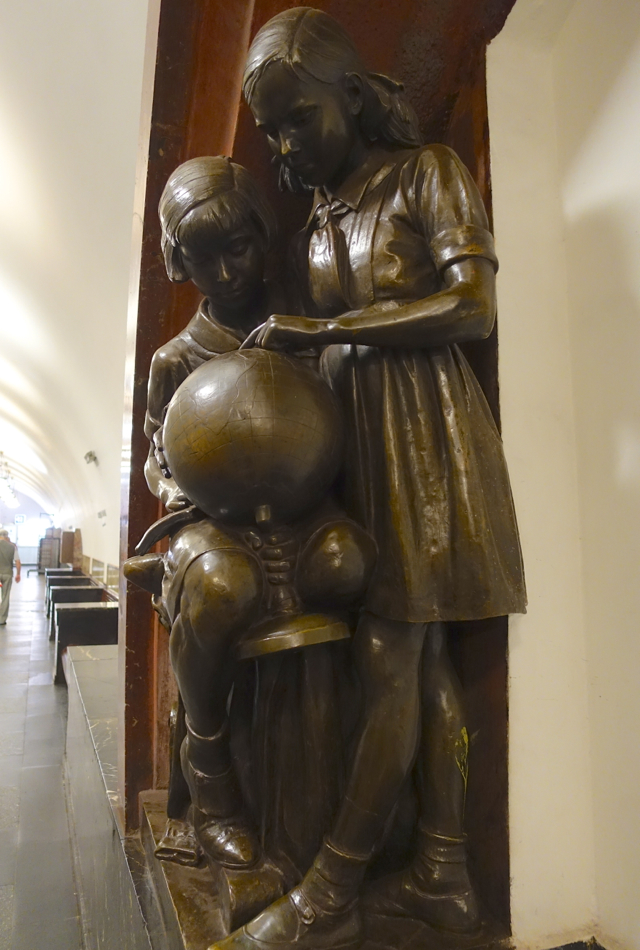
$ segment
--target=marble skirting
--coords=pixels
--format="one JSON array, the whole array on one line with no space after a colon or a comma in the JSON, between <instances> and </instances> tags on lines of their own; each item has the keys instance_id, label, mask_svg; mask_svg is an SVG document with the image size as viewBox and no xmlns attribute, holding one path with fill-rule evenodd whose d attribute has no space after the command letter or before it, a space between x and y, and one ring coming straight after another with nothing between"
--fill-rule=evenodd
<instances>
[{"instance_id":1,"label":"marble skirting","mask_svg":"<svg viewBox=\"0 0 640 950\"><path fill-rule=\"evenodd\" d=\"M166 823L166 791L147 792L142 795L142 839L124 837L121 822L122 809L117 784L117 645L70 647L63 659L69 691L66 758L73 846L85 950L204 950L235 927L231 904L245 895L241 883L220 879L215 881L206 867L187 868L158 861L154 855ZM373 914L364 913L364 938L359 950L509 950L510 940L495 924L488 921L479 933L466 937L439 933L417 920Z\"/></svg>"},{"instance_id":2,"label":"marble skirting","mask_svg":"<svg viewBox=\"0 0 640 950\"><path fill-rule=\"evenodd\" d=\"M66 766L73 851L85 948L89 950L171 950L158 911L139 840L124 838L117 782L117 645L69 648L64 658L69 697L66 748Z\"/></svg>"}]
</instances>

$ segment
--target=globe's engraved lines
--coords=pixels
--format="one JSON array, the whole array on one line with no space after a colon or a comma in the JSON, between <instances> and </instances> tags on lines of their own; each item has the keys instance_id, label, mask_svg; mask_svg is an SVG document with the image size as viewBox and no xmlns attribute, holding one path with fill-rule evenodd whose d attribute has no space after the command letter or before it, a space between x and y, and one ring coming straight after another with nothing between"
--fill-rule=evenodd
<instances>
[{"instance_id":1,"label":"globe's engraved lines","mask_svg":"<svg viewBox=\"0 0 640 950\"><path fill-rule=\"evenodd\" d=\"M192 392L186 392L170 418L168 429L176 432L173 454L182 455L181 477L190 480L190 475L201 476L203 464L209 470L221 466L238 484L226 483L234 496L250 496L255 488L265 494L292 495L297 481L297 490L306 496L313 485L324 491L333 470L338 438L331 425L333 419L339 425L334 402L325 414L318 401L323 399L320 380L315 387L307 371L288 359L264 352L254 362L262 361L263 376L256 387L247 376L248 368L239 371L234 367L236 375L233 383L226 372L218 373L214 380L208 379L197 399ZM279 385L280 379L273 368L284 359L288 362L291 375L300 379L302 394L292 398L293 385ZM215 420L208 412L207 403L216 392L222 397L217 403L220 414ZM226 481L214 470L212 477L216 485L224 489ZM245 478L257 480L260 484L241 487L240 483ZM251 361L243 354L243 362L250 365Z\"/></svg>"}]
</instances>

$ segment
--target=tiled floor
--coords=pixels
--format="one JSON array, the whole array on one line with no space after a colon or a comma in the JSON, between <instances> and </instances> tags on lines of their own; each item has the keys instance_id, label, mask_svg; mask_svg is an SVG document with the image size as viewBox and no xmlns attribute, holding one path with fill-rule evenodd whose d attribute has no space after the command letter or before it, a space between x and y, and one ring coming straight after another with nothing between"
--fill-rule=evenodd
<instances>
[{"instance_id":1,"label":"tiled floor","mask_svg":"<svg viewBox=\"0 0 640 950\"><path fill-rule=\"evenodd\" d=\"M26 577L24 573L22 583L12 585L10 611L7 625L0 628L0 950L81 950L81 939L65 802L63 764L67 703L66 687L51 685L51 648L47 636L43 606L44 580L34 575Z\"/></svg>"}]
</instances>

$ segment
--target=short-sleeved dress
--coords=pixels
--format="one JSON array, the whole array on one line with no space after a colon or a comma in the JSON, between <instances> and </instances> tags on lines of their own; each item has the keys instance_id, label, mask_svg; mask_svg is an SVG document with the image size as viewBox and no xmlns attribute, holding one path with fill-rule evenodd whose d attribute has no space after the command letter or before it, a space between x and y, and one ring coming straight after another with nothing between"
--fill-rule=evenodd
<instances>
[{"instance_id":1,"label":"short-sleeved dress","mask_svg":"<svg viewBox=\"0 0 640 950\"><path fill-rule=\"evenodd\" d=\"M525 611L526 599L521 551L502 442L482 390L458 346L442 345L419 349L354 345L328 346L321 359L322 370L341 399L347 422L343 502L349 514L371 532L379 547L378 563L364 606L374 614L396 620L419 622L470 620ZM454 262L477 255L497 265L493 243L481 197L467 169L450 149L436 145L408 151L374 151L333 196L317 190L309 224L296 243L297 269L308 263L302 290L310 316L327 317L387 301L412 302L444 289L443 270Z\"/></svg>"}]
</instances>

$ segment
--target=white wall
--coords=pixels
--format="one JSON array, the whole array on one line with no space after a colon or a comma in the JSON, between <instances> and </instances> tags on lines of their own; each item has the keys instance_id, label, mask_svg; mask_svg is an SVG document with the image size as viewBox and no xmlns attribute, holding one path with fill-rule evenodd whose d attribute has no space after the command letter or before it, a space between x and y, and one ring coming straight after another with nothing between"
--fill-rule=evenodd
<instances>
[{"instance_id":1,"label":"white wall","mask_svg":"<svg viewBox=\"0 0 640 950\"><path fill-rule=\"evenodd\" d=\"M640 8L636 0L518 0L505 28L489 49L488 86L496 238L500 260L499 291L501 398L505 441L521 528L530 599L530 614L510 622L510 807L513 929L518 946L543 948L596 934L606 947L640 948L640 771L637 737L640 725L639 559L640 451L639 385L640 329Z\"/></svg>"},{"instance_id":2,"label":"white wall","mask_svg":"<svg viewBox=\"0 0 640 950\"><path fill-rule=\"evenodd\" d=\"M17 487L35 496L47 511L56 511L60 525L81 527L86 553L117 564L119 523L119 488L126 317L134 183L147 0L95 0L81 5L74 0L32 0L23 4L0 0L0 365L0 443L17 477ZM83 456L89 449L97 452L99 466L85 464Z\"/></svg>"},{"instance_id":3,"label":"white wall","mask_svg":"<svg viewBox=\"0 0 640 950\"><path fill-rule=\"evenodd\" d=\"M587 635L598 917L604 944L640 949L640 438L640 4L634 0L577 0L553 48L562 198L567 259L583 550L585 623Z\"/></svg>"},{"instance_id":4,"label":"white wall","mask_svg":"<svg viewBox=\"0 0 640 950\"><path fill-rule=\"evenodd\" d=\"M562 209L559 192L551 56L544 37L557 25L558 0L552 0L553 20L541 17L541 3L519 0L504 29L488 50L488 90L495 231L499 261L499 354L503 433L521 533L529 597L528 615L510 620L510 819L513 932L519 946L550 947L589 935L594 912L594 867L586 671L576 450Z\"/></svg>"}]
</instances>

